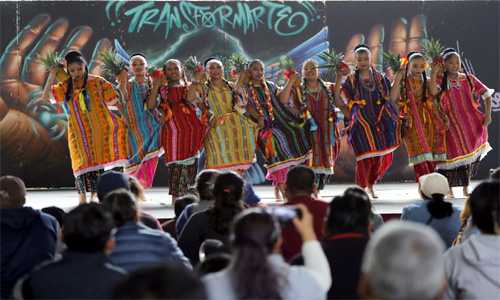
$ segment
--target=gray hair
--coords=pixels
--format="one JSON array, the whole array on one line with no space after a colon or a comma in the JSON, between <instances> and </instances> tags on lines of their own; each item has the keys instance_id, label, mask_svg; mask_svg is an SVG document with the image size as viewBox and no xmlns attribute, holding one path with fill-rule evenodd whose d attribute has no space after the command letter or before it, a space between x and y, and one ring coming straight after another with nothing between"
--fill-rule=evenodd
<instances>
[{"instance_id":1,"label":"gray hair","mask_svg":"<svg viewBox=\"0 0 500 300\"><path fill-rule=\"evenodd\" d=\"M365 250L361 270L367 277L369 287L375 297L382 299L434 299L441 289L445 275L443 254L445 250L444 242L433 229L425 225L413 222L407 222L391 221L379 228L371 238Z\"/></svg>"}]
</instances>

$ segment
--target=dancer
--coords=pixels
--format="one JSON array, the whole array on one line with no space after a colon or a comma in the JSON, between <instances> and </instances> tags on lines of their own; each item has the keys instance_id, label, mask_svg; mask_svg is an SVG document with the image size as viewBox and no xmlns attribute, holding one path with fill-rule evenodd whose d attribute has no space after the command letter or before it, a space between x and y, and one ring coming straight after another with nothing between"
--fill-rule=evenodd
<instances>
[{"instance_id":1,"label":"dancer","mask_svg":"<svg viewBox=\"0 0 500 300\"><path fill-rule=\"evenodd\" d=\"M280 100L283 104L288 104L292 98L293 107L292 110L306 121L309 120L312 140L313 156L304 164L313 169L316 174L316 182L318 192L313 195L318 199L320 190L324 189L325 185L330 177L334 172L334 165L340 150L340 138L336 106L346 114L348 110L345 104L341 101L334 101L333 92L334 84L321 80L318 66L318 62L312 59L308 59L303 64L302 71L303 79L299 87L293 87L294 82L300 77L298 73L293 73L281 92L279 96Z\"/></svg>"},{"instance_id":2,"label":"dancer","mask_svg":"<svg viewBox=\"0 0 500 300\"><path fill-rule=\"evenodd\" d=\"M372 65L371 53L367 44L359 44L354 50L356 69L342 83L342 76L347 72L338 71L335 88L335 98L345 100L350 111L350 125L348 143L354 150L357 162L355 179L358 186L365 189L374 198L378 198L374 191L373 186L385 173L392 163L393 151L398 147L402 140L403 122L389 102L390 81L386 76L378 72Z\"/></svg>"},{"instance_id":3,"label":"dancer","mask_svg":"<svg viewBox=\"0 0 500 300\"><path fill-rule=\"evenodd\" d=\"M288 172L289 166L301 164L311 158L312 154L310 131L310 126L300 126L303 122L300 118L296 116L281 103L277 98L278 88L274 83L266 81L264 76L265 74L264 63L258 59L253 59L247 65L248 73L245 71L239 76L250 77L250 82L244 86L240 85L241 80L236 84L234 90L236 94L243 95L248 104L247 109L252 119L259 124L259 132L257 142L259 148L266 159L266 167L268 171L267 179L272 180L274 186L278 188L284 199L284 194L283 185L286 180L286 175Z\"/></svg>"},{"instance_id":4,"label":"dancer","mask_svg":"<svg viewBox=\"0 0 500 300\"><path fill-rule=\"evenodd\" d=\"M391 101L395 103L399 100L399 108L401 112L407 120L404 139L408 154L410 165L413 165L415 174L415 181L419 183L419 177L434 172L436 165L436 161L442 160L446 158L445 142L445 136L444 132L449 125L448 118L441 111L438 104L429 93L429 80L425 75L426 61L423 55L415 50L407 54L408 64L405 68L397 72L390 93ZM433 70L437 65L432 65Z\"/></svg>"},{"instance_id":5,"label":"dancer","mask_svg":"<svg viewBox=\"0 0 500 300\"><path fill-rule=\"evenodd\" d=\"M42 99L47 101L51 98L60 103L68 117L68 142L73 172L76 179L75 183L78 190L80 203L86 203L86 192L91 192L90 201L96 201L97 193L97 179L105 168L111 168L125 165L128 160L128 148L127 129L130 125L122 106L118 101L118 96L112 85L101 77L89 74L86 60L79 51L73 50L65 55L67 71L70 76L67 81L51 86L56 74L61 68L52 66L47 84L44 89ZM107 106L116 104L123 117L123 121L110 111Z\"/></svg>"},{"instance_id":6,"label":"dancer","mask_svg":"<svg viewBox=\"0 0 500 300\"><path fill-rule=\"evenodd\" d=\"M193 76L194 80L188 90L187 101L191 102L198 98L202 99L209 111L206 116L210 124L210 128L206 136L204 144L206 155L205 169L216 169L220 171L236 171L241 174L250 167L254 159L255 142L257 130L253 127L257 125L244 114L246 104L234 95L233 88L233 83L226 81L223 77L223 66L221 61L213 56L205 61L204 65L209 77L206 83L202 85L199 81L203 72L196 72ZM240 77L239 81L244 78Z\"/></svg>"},{"instance_id":7,"label":"dancer","mask_svg":"<svg viewBox=\"0 0 500 300\"><path fill-rule=\"evenodd\" d=\"M151 92L152 86L152 80L147 77L147 60L145 55L141 53L135 53L130 56L130 68L133 75L132 79L128 80L126 72L122 72L120 77L120 89L125 100L124 108L131 125L128 132L129 142L129 162L124 168L124 173L136 177L144 188L148 188L152 186L154 176L158 162L159 157L164 153L160 143L161 123L158 116L154 113L154 109L148 109L145 104L147 97Z\"/></svg>"},{"instance_id":8,"label":"dancer","mask_svg":"<svg viewBox=\"0 0 500 300\"><path fill-rule=\"evenodd\" d=\"M491 123L491 96L495 91L488 88L474 76L468 73L455 49L449 48L443 52L444 68L443 77L438 77L437 73L443 69L440 65L432 70L430 82L430 92L434 95L438 95L441 108L450 120L450 127L446 132L446 143L447 155L446 160L437 163L437 171L447 177L450 188L447 196L454 198L452 187L462 185L464 197L469 195L468 187L471 178L476 174L480 161L491 149L488 140L487 126ZM484 115L478 108L480 95L485 101L485 111ZM460 72L462 67L464 73Z\"/></svg>"},{"instance_id":9,"label":"dancer","mask_svg":"<svg viewBox=\"0 0 500 300\"><path fill-rule=\"evenodd\" d=\"M189 189L194 183L198 167L198 162L199 154L203 146L204 139L207 129L207 124L201 122L197 115L196 104L186 102L186 96L188 88L188 84L182 64L177 59L169 59L164 63L163 68L164 77L156 77L153 81L153 88L147 104L149 108L155 107L159 101L163 117L165 121L162 133L162 144L165 151L165 162L167 166L169 177L169 194L172 195L172 204L174 204L176 199L187 194ZM166 83L162 82L166 79Z\"/></svg>"}]
</instances>

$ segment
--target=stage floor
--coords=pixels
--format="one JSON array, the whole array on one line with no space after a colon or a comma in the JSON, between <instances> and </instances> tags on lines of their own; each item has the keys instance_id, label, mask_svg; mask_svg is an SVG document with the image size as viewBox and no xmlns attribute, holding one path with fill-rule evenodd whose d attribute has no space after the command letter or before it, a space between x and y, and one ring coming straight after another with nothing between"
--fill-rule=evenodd
<instances>
[{"instance_id":1,"label":"stage floor","mask_svg":"<svg viewBox=\"0 0 500 300\"><path fill-rule=\"evenodd\" d=\"M372 199L376 212L380 214L400 214L404 206L421 201L417 191L417 183L383 183L375 185L375 190L379 197L378 199ZM61 190L50 189L40 190L34 190L30 189L27 194L26 205L34 208L39 209L49 206L56 206L68 211L78 205L78 196L76 190L67 189ZM148 201L139 203L142 209L152 214L158 219L173 218L174 214L170 196L168 194L168 188L154 187L146 190L146 194ZM259 185L254 187L256 193L261 197L263 202L269 206L273 206L281 204L283 202L277 202L274 197L273 187L269 185ZM327 200L331 200L333 196L340 195L348 187L353 186L353 184L328 184L321 193L321 197ZM454 188L455 199L446 199L446 200L463 207L465 199L462 195L462 187ZM481 182L479 181L471 182L470 191Z\"/></svg>"}]
</instances>

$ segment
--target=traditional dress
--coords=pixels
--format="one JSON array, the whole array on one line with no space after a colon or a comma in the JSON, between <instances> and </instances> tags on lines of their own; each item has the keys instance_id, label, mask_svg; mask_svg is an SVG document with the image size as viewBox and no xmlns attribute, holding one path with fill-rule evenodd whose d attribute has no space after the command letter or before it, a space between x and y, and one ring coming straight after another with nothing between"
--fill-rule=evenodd
<instances>
[{"instance_id":1,"label":"traditional dress","mask_svg":"<svg viewBox=\"0 0 500 300\"><path fill-rule=\"evenodd\" d=\"M442 110L448 117L450 121L450 127L446 132L446 160L438 162L437 166L438 172L447 177L450 187L457 186L468 186L471 177L476 174L480 160L491 150L488 139L487 127L482 125L484 114L478 110L479 102L479 95L486 98L492 95L494 91L489 89L474 76L469 75L474 89L472 93L469 83L465 74L459 73L458 78L458 83L451 81L448 77L448 87L446 91L443 91L440 103ZM439 86L443 78L437 78Z\"/></svg>"},{"instance_id":2,"label":"traditional dress","mask_svg":"<svg viewBox=\"0 0 500 300\"><path fill-rule=\"evenodd\" d=\"M237 97L233 104L233 91L226 85L220 87L208 83L198 86L198 93L209 109L213 112L215 117L218 121L218 125L214 128L209 129L204 144L206 155L205 169L216 169L220 171L244 171L250 167L255 158L254 152L257 134L256 124L244 115L244 108L247 104Z\"/></svg>"},{"instance_id":3,"label":"traditional dress","mask_svg":"<svg viewBox=\"0 0 500 300\"><path fill-rule=\"evenodd\" d=\"M333 90L334 84L319 81L319 90L315 91L308 91L303 81L299 87L292 89L291 94L294 106L301 110L301 116L305 122L309 119L308 123L312 124L310 133L312 144L313 156L304 164L313 169L317 176L317 185L319 190L323 189L329 178L334 172L334 164L340 152L340 144L338 120L336 115L333 97Z\"/></svg>"},{"instance_id":4,"label":"traditional dress","mask_svg":"<svg viewBox=\"0 0 500 300\"><path fill-rule=\"evenodd\" d=\"M410 165L413 165L415 174L415 181L419 183L419 176L435 172L436 162L446 158L445 139L445 132L444 125L439 113L439 106L435 100L425 90L425 100L423 96L423 81L414 79L408 75L405 85L401 90L402 99L399 103L400 111L407 116L409 125L405 129L405 135L404 139L408 153ZM429 85L429 80L427 79L427 88Z\"/></svg>"},{"instance_id":5,"label":"traditional dress","mask_svg":"<svg viewBox=\"0 0 500 300\"><path fill-rule=\"evenodd\" d=\"M51 95L55 101L61 103L68 117L68 141L73 170L79 192L89 191L97 192L97 178L104 168L111 168L125 165L128 160L128 142L126 128L121 120L108 109L107 105L112 105L118 101L118 96L112 85L104 79L97 76L87 81L85 89L83 89L83 82L74 82L71 100L66 101L65 93L68 87L68 82L60 83L52 87Z\"/></svg>"},{"instance_id":6,"label":"traditional dress","mask_svg":"<svg viewBox=\"0 0 500 300\"><path fill-rule=\"evenodd\" d=\"M358 186L364 188L371 184L375 184L385 173L392 163L392 158L393 152L400 144L402 140L403 126L403 120L399 116L388 100L390 85L389 78L373 69L370 78L365 80L360 76L356 81L356 75L357 71L350 74L342 83L342 97L351 111L351 126L348 139L348 143L353 149L357 160L356 171L356 182Z\"/></svg>"},{"instance_id":7,"label":"traditional dress","mask_svg":"<svg viewBox=\"0 0 500 300\"><path fill-rule=\"evenodd\" d=\"M172 116L165 123L162 135L162 144L165 151L165 162L167 166L169 177L169 195L182 196L187 194L189 189L194 183L198 168L198 160L200 152L202 148L207 128L207 124L201 122L197 115L196 106L186 102L185 97L186 86L182 85L164 85L158 90L158 95L161 106L167 114Z\"/></svg>"},{"instance_id":8,"label":"traditional dress","mask_svg":"<svg viewBox=\"0 0 500 300\"><path fill-rule=\"evenodd\" d=\"M129 140L129 162L124 168L124 172L138 179L144 188L148 188L152 186L154 176L159 158L163 153L160 142L161 130L162 125L154 111L148 109L146 104L148 92L152 85L151 81L142 83L138 83L131 79L127 84L127 88L129 97L124 106L125 111L129 119L131 126L128 132Z\"/></svg>"},{"instance_id":9,"label":"traditional dress","mask_svg":"<svg viewBox=\"0 0 500 300\"><path fill-rule=\"evenodd\" d=\"M255 86L251 83L245 85L243 90L245 98L250 105L264 117L265 123L265 128L259 130L257 145L260 150L266 159L266 167L268 171L268 179L272 179L274 185L280 184L285 182L287 173L290 166L302 164L312 156L312 150L310 134L310 126L300 118L294 115L277 98L278 88L273 82L265 82L267 92L262 85Z\"/></svg>"}]
</instances>

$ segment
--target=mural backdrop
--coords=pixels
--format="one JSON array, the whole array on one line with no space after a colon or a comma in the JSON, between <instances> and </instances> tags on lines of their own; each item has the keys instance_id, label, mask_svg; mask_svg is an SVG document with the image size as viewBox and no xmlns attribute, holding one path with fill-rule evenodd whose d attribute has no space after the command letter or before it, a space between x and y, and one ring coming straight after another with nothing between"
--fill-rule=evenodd
<instances>
[{"instance_id":1,"label":"mural backdrop","mask_svg":"<svg viewBox=\"0 0 500 300\"><path fill-rule=\"evenodd\" d=\"M369 2L247 1L154 2L118 1L58 1L14 2L1 2L0 115L1 173L21 176L29 187L74 187L67 142L66 118L61 109L50 104L41 105L37 103L46 79L43 68L37 58L37 54L44 54L49 48L64 53L69 49L80 49L89 61L92 74L101 74L98 53L110 47L116 47L124 57L138 51L145 53L150 63L159 67L169 58L184 60L190 55L196 55L200 60L214 54L224 60L234 53L241 53L250 58L260 58L266 63L267 78L282 86L285 80L280 63L287 57L293 57L299 71L302 62L331 47L346 54L345 60L349 63L353 62L352 48L363 41L372 47L376 68L385 71L380 51L406 52L421 48L420 41L432 37L440 40L443 45L456 48L475 75L489 87L499 91L499 19L500 3L496 1L475 2ZM477 178L487 178L489 168L498 166L500 145L499 126L500 94L496 92L493 98L493 121L489 127L490 143L493 149L483 161ZM334 182L354 182L355 156L343 140L341 154L335 168ZM401 145L396 152L394 162L383 180L413 180L413 170L409 167L405 146ZM154 185L166 185L167 175L164 166L160 163ZM259 165L253 170L255 177L262 177L261 168L263 160L259 154Z\"/></svg>"}]
</instances>

